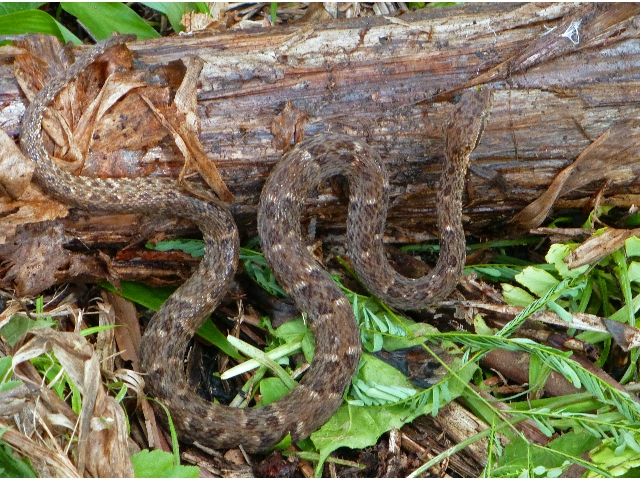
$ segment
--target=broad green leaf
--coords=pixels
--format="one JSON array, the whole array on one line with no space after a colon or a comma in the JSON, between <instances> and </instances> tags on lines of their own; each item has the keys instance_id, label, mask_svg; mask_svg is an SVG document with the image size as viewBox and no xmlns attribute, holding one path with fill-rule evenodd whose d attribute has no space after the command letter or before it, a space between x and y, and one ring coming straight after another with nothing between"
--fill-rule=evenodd
<instances>
[{"instance_id":1,"label":"broad green leaf","mask_svg":"<svg viewBox=\"0 0 640 480\"><path fill-rule=\"evenodd\" d=\"M601 445L590 452L590 458L604 469L607 470L611 477L616 477L627 476L629 471L637 469L640 465L640 455L626 443L616 446L614 442L610 441L604 441Z\"/></svg>"},{"instance_id":2,"label":"broad green leaf","mask_svg":"<svg viewBox=\"0 0 640 480\"><path fill-rule=\"evenodd\" d=\"M380 406L359 406L348 403L342 405L338 411L317 431L309 437L320 453L316 475L320 475L323 462L331 452L343 445L353 449L364 448L375 444L380 435L394 428L398 428L423 414L430 413L433 409L432 402L420 403L419 408L410 408L405 404L400 404ZM414 388L401 373L366 353L363 357L368 364L362 365L358 374L363 380L386 385L408 385L408 388ZM445 388L435 387L440 388L438 394L448 401L456 398L467 388L467 384L478 367L474 364L470 364L457 372L460 379L451 378ZM453 370L458 369L454 361ZM384 373L379 372L384 369Z\"/></svg>"},{"instance_id":3,"label":"broad green leaf","mask_svg":"<svg viewBox=\"0 0 640 480\"><path fill-rule=\"evenodd\" d=\"M640 282L640 263L635 261L634 261L629 264L628 271L629 282L635 282L637 283Z\"/></svg>"},{"instance_id":4,"label":"broad green leaf","mask_svg":"<svg viewBox=\"0 0 640 480\"><path fill-rule=\"evenodd\" d=\"M145 449L135 454L131 457L134 470L134 474L135 478L198 478L199 474L199 468L194 466L189 466L173 465L174 456L170 453L159 450L150 451Z\"/></svg>"},{"instance_id":5,"label":"broad green leaf","mask_svg":"<svg viewBox=\"0 0 640 480\"><path fill-rule=\"evenodd\" d=\"M0 35L9 35L38 33L56 36L60 40L64 42L71 42L76 45L82 45L81 41L67 29L44 11L34 9L30 10L17 11L0 16ZM6 3L1 5L11 5Z\"/></svg>"},{"instance_id":6,"label":"broad green leaf","mask_svg":"<svg viewBox=\"0 0 640 480\"><path fill-rule=\"evenodd\" d=\"M270 377L262 380L259 387L262 398L260 406L268 405L280 399L290 391L280 379L275 377Z\"/></svg>"},{"instance_id":7,"label":"broad green leaf","mask_svg":"<svg viewBox=\"0 0 640 480\"><path fill-rule=\"evenodd\" d=\"M153 287L136 282L128 281L120 281L121 290L119 291L108 282L99 282L100 286L125 298L152 310L156 312L175 290L175 288L169 287Z\"/></svg>"},{"instance_id":8,"label":"broad green leaf","mask_svg":"<svg viewBox=\"0 0 640 480\"><path fill-rule=\"evenodd\" d=\"M509 477L518 476L520 472L525 471L529 468L533 468L541 466L547 469L557 468L568 465L566 456L578 458L584 453L594 448L600 441L586 432L570 431L550 442L544 447L537 447L524 441L521 437L517 437L510 443L505 446L504 454L499 460L500 467L491 472L493 477Z\"/></svg>"},{"instance_id":9,"label":"broad green leaf","mask_svg":"<svg viewBox=\"0 0 640 480\"><path fill-rule=\"evenodd\" d=\"M640 238L634 236L625 240L625 245L626 253L628 257L640 257Z\"/></svg>"},{"instance_id":10,"label":"broad green leaf","mask_svg":"<svg viewBox=\"0 0 640 480\"><path fill-rule=\"evenodd\" d=\"M230 357L238 359L243 359L244 357L237 352L222 333L210 319L207 319L199 329L198 328L197 334L217 347Z\"/></svg>"},{"instance_id":11,"label":"broad green leaf","mask_svg":"<svg viewBox=\"0 0 640 480\"><path fill-rule=\"evenodd\" d=\"M490 328L486 323L482 315L478 314L473 318L474 331L481 335L492 335L495 333L495 329Z\"/></svg>"},{"instance_id":12,"label":"broad green leaf","mask_svg":"<svg viewBox=\"0 0 640 480\"><path fill-rule=\"evenodd\" d=\"M126 281L121 281L121 290L119 291L108 282L99 282L100 286L125 298L156 312L175 290L175 288L169 287L153 287L136 282ZM208 318L196 333L219 348L228 355L234 358L243 358L229 343L226 338L212 322Z\"/></svg>"},{"instance_id":13,"label":"broad green leaf","mask_svg":"<svg viewBox=\"0 0 640 480\"><path fill-rule=\"evenodd\" d=\"M408 348L422 343L428 341L429 335L438 334L439 332L434 326L421 322L415 322L405 318L401 318L402 324L409 332L405 331L403 336L387 336L383 337L383 348L388 351L393 351L404 348Z\"/></svg>"},{"instance_id":14,"label":"broad green leaf","mask_svg":"<svg viewBox=\"0 0 640 480\"><path fill-rule=\"evenodd\" d=\"M552 244L545 258L545 260L549 263L554 265L562 278L568 277L575 278L584 273L589 268L589 264L575 269L569 270L566 263L563 260L574 250L580 245L576 244L571 244Z\"/></svg>"},{"instance_id":15,"label":"broad green leaf","mask_svg":"<svg viewBox=\"0 0 640 480\"><path fill-rule=\"evenodd\" d=\"M10 346L14 346L18 339L29 330L33 328L44 328L53 326L55 323L43 318L33 320L21 315L14 315L9 322L0 329L0 333L6 340Z\"/></svg>"},{"instance_id":16,"label":"broad green leaf","mask_svg":"<svg viewBox=\"0 0 640 480\"><path fill-rule=\"evenodd\" d=\"M271 450L285 450L289 448L291 446L292 442L291 435L288 433L284 438L270 449Z\"/></svg>"},{"instance_id":17,"label":"broad green leaf","mask_svg":"<svg viewBox=\"0 0 640 480\"><path fill-rule=\"evenodd\" d=\"M526 267L522 272L515 277L520 284L526 287L532 292L540 297L544 296L545 294L558 285L559 281L552 275L544 270L534 267Z\"/></svg>"},{"instance_id":18,"label":"broad green leaf","mask_svg":"<svg viewBox=\"0 0 640 480\"><path fill-rule=\"evenodd\" d=\"M0 2L0 15L4 15L19 12L30 10L36 10L47 2Z\"/></svg>"},{"instance_id":19,"label":"broad green leaf","mask_svg":"<svg viewBox=\"0 0 640 480\"><path fill-rule=\"evenodd\" d=\"M108 38L112 33L117 32L125 34L136 34L139 40L160 37L160 35L129 7L123 3L117 2L61 2L61 7L66 11L77 18L92 34L99 41Z\"/></svg>"},{"instance_id":20,"label":"broad green leaf","mask_svg":"<svg viewBox=\"0 0 640 480\"><path fill-rule=\"evenodd\" d=\"M345 446L354 449L361 449L375 444L381 435L393 428L398 428L425 412L425 408L413 413L408 411L405 405L399 405L380 407L359 407L344 403L333 416L317 431L310 436L312 442L319 451L319 458L318 465L320 469L329 454L338 448ZM316 471L316 475L320 477L321 471Z\"/></svg>"},{"instance_id":21,"label":"broad green leaf","mask_svg":"<svg viewBox=\"0 0 640 480\"><path fill-rule=\"evenodd\" d=\"M301 317L287 322L278 327L273 333L274 337L280 339L284 343L289 343L302 341L308 330L307 326Z\"/></svg>"},{"instance_id":22,"label":"broad green leaf","mask_svg":"<svg viewBox=\"0 0 640 480\"><path fill-rule=\"evenodd\" d=\"M394 386L403 387L411 389L415 388L400 371L383 361L369 354L363 353L360 367L356 376L363 381L372 384L379 384L389 386Z\"/></svg>"},{"instance_id":23,"label":"broad green leaf","mask_svg":"<svg viewBox=\"0 0 640 480\"><path fill-rule=\"evenodd\" d=\"M13 455L12 450L5 442L0 441L0 478L37 478L38 476L32 468L28 459L20 460ZM0 437L5 430L3 429L0 433Z\"/></svg>"},{"instance_id":24,"label":"broad green leaf","mask_svg":"<svg viewBox=\"0 0 640 480\"><path fill-rule=\"evenodd\" d=\"M0 383L0 392L8 391L18 386L22 385L23 382L19 380L15 380L11 381L8 381L4 383Z\"/></svg>"},{"instance_id":25,"label":"broad green leaf","mask_svg":"<svg viewBox=\"0 0 640 480\"><path fill-rule=\"evenodd\" d=\"M615 443L607 441L589 453L591 460L603 469L607 471L609 477L617 477L638 478L640 463L640 457L637 452L630 448L626 444L622 444L614 450ZM587 476L592 477L597 476L591 473Z\"/></svg>"},{"instance_id":26,"label":"broad green leaf","mask_svg":"<svg viewBox=\"0 0 640 480\"><path fill-rule=\"evenodd\" d=\"M527 307L536 300L532 295L521 288L508 284L502 284L503 291L503 295L505 300L509 305L516 306Z\"/></svg>"},{"instance_id":27,"label":"broad green leaf","mask_svg":"<svg viewBox=\"0 0 640 480\"><path fill-rule=\"evenodd\" d=\"M8 379L12 364L12 356L6 356L0 358L0 384L5 378L6 377Z\"/></svg>"}]
</instances>

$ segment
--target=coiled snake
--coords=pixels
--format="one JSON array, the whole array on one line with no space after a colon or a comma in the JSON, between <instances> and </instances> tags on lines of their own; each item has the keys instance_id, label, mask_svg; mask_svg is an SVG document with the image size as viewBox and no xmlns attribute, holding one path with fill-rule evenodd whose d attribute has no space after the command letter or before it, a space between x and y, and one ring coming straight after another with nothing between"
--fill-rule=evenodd
<instances>
[{"instance_id":1,"label":"coiled snake","mask_svg":"<svg viewBox=\"0 0 640 480\"><path fill-rule=\"evenodd\" d=\"M78 208L98 212L157 213L189 218L202 230L206 253L196 272L170 297L152 319L142 338L141 358L149 393L168 407L181 440L217 448L241 445L248 451L260 451L280 441L289 432L294 440L305 438L325 422L341 404L344 391L356 369L361 353L360 336L351 306L330 277L309 254L300 237L300 214L303 202L321 181L338 173L349 177L350 193L347 233L351 257L359 276L372 292L390 305L405 309L417 309L441 300L453 290L465 264L465 243L461 217L461 200L469 157L480 137L492 96L488 90L466 93L445 128L446 162L438 192L438 223L441 234L441 255L432 273L418 280L402 277L387 264L382 243L389 191L388 176L378 155L363 142L343 135L326 135L301 142L278 162L264 187L258 213L258 226L263 252L276 277L301 311L306 311L316 340L314 361L298 386L281 400L261 408L236 409L207 402L188 387L183 362L188 341L223 296L236 270L239 244L237 227L227 208L219 202L206 203L187 194L175 181L162 179L98 179L74 176L57 168L44 148L41 129L44 112L61 90L110 47L135 39L129 35L113 36L89 49L68 69L55 77L39 92L24 114L21 131L21 148L36 164L34 179L49 195Z\"/></svg>"}]
</instances>

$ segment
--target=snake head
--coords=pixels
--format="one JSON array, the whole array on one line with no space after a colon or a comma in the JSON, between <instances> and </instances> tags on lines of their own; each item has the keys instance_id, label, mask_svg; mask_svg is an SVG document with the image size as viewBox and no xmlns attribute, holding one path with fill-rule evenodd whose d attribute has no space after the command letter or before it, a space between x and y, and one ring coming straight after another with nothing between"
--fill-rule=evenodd
<instances>
[{"instance_id":1,"label":"snake head","mask_svg":"<svg viewBox=\"0 0 640 480\"><path fill-rule=\"evenodd\" d=\"M492 89L486 88L481 90L477 89L466 92L462 97L450 115L444 128L445 144L445 152L450 157L456 155L469 156L480 142L486 121L489 116L492 104Z\"/></svg>"}]
</instances>

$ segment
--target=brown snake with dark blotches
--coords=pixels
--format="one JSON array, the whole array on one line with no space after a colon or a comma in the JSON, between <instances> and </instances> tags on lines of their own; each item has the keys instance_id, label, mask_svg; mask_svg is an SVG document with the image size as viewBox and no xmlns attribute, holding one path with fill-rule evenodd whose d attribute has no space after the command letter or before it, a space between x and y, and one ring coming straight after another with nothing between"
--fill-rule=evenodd
<instances>
[{"instance_id":1,"label":"brown snake with dark blotches","mask_svg":"<svg viewBox=\"0 0 640 480\"><path fill-rule=\"evenodd\" d=\"M442 249L435 269L421 280L402 277L387 263L382 243L389 192L388 176L378 155L364 143L343 135L330 134L303 141L282 158L272 172L264 188L258 212L258 228L263 251L278 280L300 310L306 312L316 340L314 361L297 387L280 400L266 407L239 409L208 403L189 388L184 371L184 357L188 342L224 294L236 270L239 244L237 228L227 208L219 202L206 203L190 196L171 179L104 179L77 177L57 168L44 148L41 129L44 112L58 94L88 66L111 47L135 39L130 35L112 36L84 53L70 68L54 77L36 96L27 109L22 122L21 149L36 162L35 180L49 195L81 209L98 212L160 213L189 218L202 230L206 252L196 272L158 310L143 335L141 351L142 368L147 374L148 392L168 407L181 440L218 449L240 445L250 452L268 448L290 433L294 441L307 437L327 420L342 403L342 395L356 369L361 353L360 334L351 306L331 278L310 255L300 237L300 214L303 202L325 178L341 173L350 180L350 197L347 233L351 257L359 277L371 291L388 304L402 309L418 309L441 300L454 289L465 263L465 241L461 218L462 194L469 157L478 142L490 107L491 94L488 90L468 92L455 109L445 129L446 162L438 192L438 219Z\"/></svg>"}]
</instances>

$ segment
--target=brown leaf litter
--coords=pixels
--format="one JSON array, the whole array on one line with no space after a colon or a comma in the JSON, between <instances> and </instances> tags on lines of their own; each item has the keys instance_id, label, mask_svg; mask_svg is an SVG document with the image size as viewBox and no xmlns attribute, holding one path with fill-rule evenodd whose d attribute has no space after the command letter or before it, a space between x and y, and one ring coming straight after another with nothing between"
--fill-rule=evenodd
<instances>
[{"instance_id":1,"label":"brown leaf litter","mask_svg":"<svg viewBox=\"0 0 640 480\"><path fill-rule=\"evenodd\" d=\"M59 167L74 174L116 177L137 175L144 176L162 169L162 162L171 161L178 154L184 158L184 165L179 180L186 189L202 196L208 196L204 189L186 182L187 177L197 172L223 201L231 202L233 198L198 139L199 123L196 94L202 61L194 58L185 66L181 60L151 71L133 71L133 54L123 45L109 51L87 69L78 79L63 90L44 115L43 128L45 146ZM0 188L14 199L0 196L0 254L5 258L13 258L12 263L3 267L3 283L11 282L19 295L35 294L54 284L57 277L85 281L107 278L115 282L107 257L89 256L62 247L73 239L66 238L59 219L68 215L69 207L42 194L37 187L29 183L34 166L22 154L11 139L0 133L0 144L6 147L0 150L0 170L15 172L12 177L0 174ZM50 36L30 36L10 49L15 56L15 75L26 97L32 101L37 92L51 77L73 63L73 51Z\"/></svg>"},{"instance_id":2,"label":"brown leaf litter","mask_svg":"<svg viewBox=\"0 0 640 480\"><path fill-rule=\"evenodd\" d=\"M0 428L10 425L8 418L21 418L21 430L9 429L2 439L24 456L29 457L40 475L72 477L88 476L111 477L133 476L130 448L137 448L128 437L128 427L124 410L102 383L105 378L112 382L121 382L137 396L148 445L168 449L150 406L142 397L143 379L132 370L118 368L122 361L115 361L119 354L136 368L139 364L136 355L140 340L140 326L135 308L130 302L105 293L105 302L98 304L100 325L115 325L116 311L120 327L99 332L94 348L82 335L46 329L33 329L15 346L2 345L3 355L13 355L14 376L24 384L0 395ZM79 175L116 176L145 175L163 168L159 161L171 161L178 153L186 159L179 181L197 171L223 200L230 202L233 198L200 144L196 92L202 62L197 59L186 65L179 61L151 72L133 70L133 55L124 45L108 52L62 92L47 111L43 123L43 136L46 148L60 168ZM60 273L83 281L107 278L116 284L107 255L87 256L64 247L69 242L60 219L68 215L69 207L49 198L30 182L34 167L10 138L0 132L0 171L0 190L7 195L0 197L0 247L4 258L13 258L13 263L4 267L4 281L12 284L18 295L36 294L54 284ZM51 77L73 63L73 51L51 37L32 36L10 48L15 57L15 75L26 97L30 100ZM29 360L51 351L82 396L82 409L78 415L52 390L50 382L40 376ZM16 313L27 314L19 301L12 301L0 318L1 327ZM82 322L82 312L72 307L78 328ZM71 450L75 458L75 466L67 456ZM201 194L204 188L189 188Z\"/></svg>"}]
</instances>

